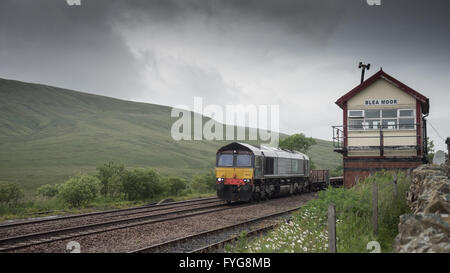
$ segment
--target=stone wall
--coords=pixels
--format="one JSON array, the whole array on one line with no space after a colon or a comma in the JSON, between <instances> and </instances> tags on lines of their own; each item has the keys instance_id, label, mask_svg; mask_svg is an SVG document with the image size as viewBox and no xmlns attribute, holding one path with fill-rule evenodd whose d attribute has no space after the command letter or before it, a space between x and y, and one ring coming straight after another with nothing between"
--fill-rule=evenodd
<instances>
[{"instance_id":1,"label":"stone wall","mask_svg":"<svg viewBox=\"0 0 450 273\"><path fill-rule=\"evenodd\" d=\"M412 182L407 197L408 206L411 208L411 214L405 214L400 216L399 231L395 241L395 252L414 252L418 253L425 252L439 252L450 253L450 242L449 238L450 232L450 180L447 175L449 166L441 166L429 164L427 165L422 165L415 169L412 174Z\"/></svg>"}]
</instances>

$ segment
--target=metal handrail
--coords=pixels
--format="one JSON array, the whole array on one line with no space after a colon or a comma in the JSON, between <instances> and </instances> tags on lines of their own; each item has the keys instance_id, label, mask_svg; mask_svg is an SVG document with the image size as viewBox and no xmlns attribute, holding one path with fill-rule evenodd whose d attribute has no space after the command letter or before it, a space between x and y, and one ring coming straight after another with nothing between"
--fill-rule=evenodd
<instances>
[{"instance_id":1,"label":"metal handrail","mask_svg":"<svg viewBox=\"0 0 450 273\"><path fill-rule=\"evenodd\" d=\"M347 126L342 125L332 126L333 132L333 137L332 139L334 148L346 148L344 144L346 139L359 138L365 138L369 139L373 138L380 139L380 147L383 147L383 139L390 138L416 138L420 136L418 134L410 135L390 135L386 136L382 133L387 132L396 132L408 130L416 130L418 124L399 124L395 125L396 129L382 128L394 125L380 125L378 129L363 129L363 128L355 130L347 130L347 132L379 132L379 136L345 136L344 132L344 128L356 127L353 125L345 125ZM403 125L404 126L414 126L414 129L400 129L398 128Z\"/></svg>"}]
</instances>

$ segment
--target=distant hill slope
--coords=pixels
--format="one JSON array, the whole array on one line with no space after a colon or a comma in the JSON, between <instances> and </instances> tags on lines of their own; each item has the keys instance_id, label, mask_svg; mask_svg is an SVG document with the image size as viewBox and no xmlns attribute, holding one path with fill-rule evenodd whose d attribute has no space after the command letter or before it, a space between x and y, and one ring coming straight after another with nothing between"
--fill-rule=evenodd
<instances>
[{"instance_id":1,"label":"distant hill slope","mask_svg":"<svg viewBox=\"0 0 450 273\"><path fill-rule=\"evenodd\" d=\"M96 167L108 161L113 161L124 164L128 167L152 167L165 174L189 177L196 173L203 173L214 166L216 150L226 142L212 141L176 141L171 138L170 129L175 119L170 116L171 107L126 101L48 86L10 80L0 79L0 182L17 182L28 191L47 183L60 183L73 174L84 172L93 172ZM338 154L333 153L331 143L327 141L317 140L318 144L313 147L310 155L319 168L334 168L342 162Z\"/></svg>"}]
</instances>

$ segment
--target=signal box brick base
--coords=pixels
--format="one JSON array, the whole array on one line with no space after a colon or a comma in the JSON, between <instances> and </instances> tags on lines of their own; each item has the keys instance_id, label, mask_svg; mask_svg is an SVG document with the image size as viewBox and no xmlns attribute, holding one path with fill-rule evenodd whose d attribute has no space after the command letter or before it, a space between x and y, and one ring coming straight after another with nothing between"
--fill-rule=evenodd
<instances>
[{"instance_id":1,"label":"signal box brick base","mask_svg":"<svg viewBox=\"0 0 450 273\"><path fill-rule=\"evenodd\" d=\"M366 158L348 157L344 159L344 188L351 188L356 184L356 180L361 181L371 174L381 170L401 170L405 171L409 169L413 169L424 163L421 159L416 157L412 158Z\"/></svg>"}]
</instances>

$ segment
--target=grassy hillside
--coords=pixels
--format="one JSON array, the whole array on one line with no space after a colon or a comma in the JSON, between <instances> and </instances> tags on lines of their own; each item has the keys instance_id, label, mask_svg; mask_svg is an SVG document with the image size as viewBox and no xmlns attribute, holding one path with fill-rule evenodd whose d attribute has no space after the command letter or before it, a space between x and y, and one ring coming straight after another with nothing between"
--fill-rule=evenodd
<instances>
[{"instance_id":1,"label":"grassy hillside","mask_svg":"<svg viewBox=\"0 0 450 273\"><path fill-rule=\"evenodd\" d=\"M63 182L71 175L82 172L93 172L96 167L110 160L124 164L128 167L152 167L165 174L189 177L195 173L204 172L213 167L215 159L215 150L226 142L192 141L174 141L170 135L171 124L177 119L170 117L171 107L126 101L53 87L16 81L0 79L0 182L17 182L28 192L43 184L51 184ZM340 164L340 157L332 151L331 142L317 140L318 144L313 147L310 155L319 168L333 168Z\"/></svg>"}]
</instances>

